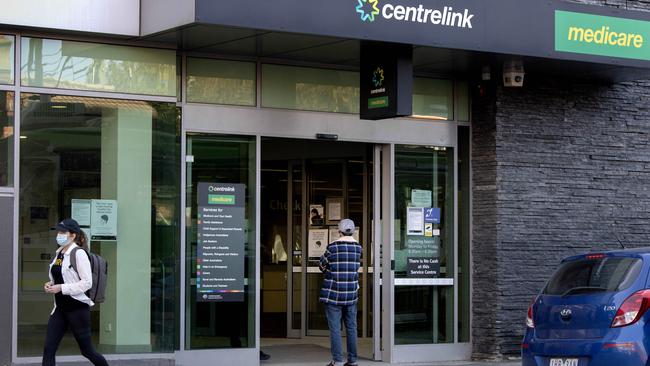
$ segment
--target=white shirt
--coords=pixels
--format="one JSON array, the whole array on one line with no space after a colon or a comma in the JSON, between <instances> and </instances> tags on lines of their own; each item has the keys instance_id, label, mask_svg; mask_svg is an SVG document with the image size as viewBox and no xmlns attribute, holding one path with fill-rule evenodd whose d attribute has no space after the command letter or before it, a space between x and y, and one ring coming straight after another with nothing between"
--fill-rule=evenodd
<instances>
[{"instance_id":1,"label":"white shirt","mask_svg":"<svg viewBox=\"0 0 650 366\"><path fill-rule=\"evenodd\" d=\"M88 255L82 250L77 250L75 254L78 273L71 266L70 254L72 250L78 244L71 244L64 253L61 268L62 275L64 283L61 286L61 294L68 295L77 300L92 306L94 305L93 301L84 293L92 287L92 271ZM56 254L49 267L48 274L50 281L54 282L51 272L51 268L56 260L58 255L63 247L57 249ZM56 310L56 301L52 312Z\"/></svg>"}]
</instances>

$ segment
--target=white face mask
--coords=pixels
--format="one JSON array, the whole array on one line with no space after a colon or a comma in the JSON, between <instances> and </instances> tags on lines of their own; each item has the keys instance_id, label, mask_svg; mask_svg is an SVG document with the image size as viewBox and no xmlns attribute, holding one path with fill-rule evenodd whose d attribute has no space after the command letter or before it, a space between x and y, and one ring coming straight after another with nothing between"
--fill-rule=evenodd
<instances>
[{"instance_id":1,"label":"white face mask","mask_svg":"<svg viewBox=\"0 0 650 366\"><path fill-rule=\"evenodd\" d=\"M56 239L57 244L60 246L62 246L68 243L68 235L66 234L57 234Z\"/></svg>"}]
</instances>

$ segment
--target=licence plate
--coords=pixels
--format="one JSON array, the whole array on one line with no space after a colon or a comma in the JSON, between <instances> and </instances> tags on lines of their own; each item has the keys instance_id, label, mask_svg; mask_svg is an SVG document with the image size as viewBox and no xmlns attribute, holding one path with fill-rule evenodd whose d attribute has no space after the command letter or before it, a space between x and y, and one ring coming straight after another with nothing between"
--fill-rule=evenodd
<instances>
[{"instance_id":1,"label":"licence plate","mask_svg":"<svg viewBox=\"0 0 650 366\"><path fill-rule=\"evenodd\" d=\"M550 361L549 366L578 366L578 363L579 359L575 358L551 358Z\"/></svg>"}]
</instances>

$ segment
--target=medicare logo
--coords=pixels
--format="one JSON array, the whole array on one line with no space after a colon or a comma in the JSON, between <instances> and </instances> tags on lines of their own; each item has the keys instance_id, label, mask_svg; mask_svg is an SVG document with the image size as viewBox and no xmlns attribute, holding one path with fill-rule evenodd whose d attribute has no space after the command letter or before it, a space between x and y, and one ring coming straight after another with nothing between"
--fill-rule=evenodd
<instances>
[{"instance_id":1,"label":"medicare logo","mask_svg":"<svg viewBox=\"0 0 650 366\"><path fill-rule=\"evenodd\" d=\"M375 18L380 12L378 5L378 0L357 0L358 4L356 8L356 12L360 14L361 21L365 21L374 22Z\"/></svg>"},{"instance_id":2,"label":"medicare logo","mask_svg":"<svg viewBox=\"0 0 650 366\"><path fill-rule=\"evenodd\" d=\"M460 11L454 11L453 7L449 6L445 6L441 9L437 9L425 8L421 3L417 6L406 6L387 3L381 6L379 4L379 0L357 0L356 12L359 14L362 21L374 22L377 16L387 20L423 23L428 23L436 25L472 29L472 22L474 15L467 9Z\"/></svg>"},{"instance_id":3,"label":"medicare logo","mask_svg":"<svg viewBox=\"0 0 650 366\"><path fill-rule=\"evenodd\" d=\"M381 87L384 81L384 70L379 67L373 72L373 76L372 81L375 87L377 88Z\"/></svg>"}]
</instances>

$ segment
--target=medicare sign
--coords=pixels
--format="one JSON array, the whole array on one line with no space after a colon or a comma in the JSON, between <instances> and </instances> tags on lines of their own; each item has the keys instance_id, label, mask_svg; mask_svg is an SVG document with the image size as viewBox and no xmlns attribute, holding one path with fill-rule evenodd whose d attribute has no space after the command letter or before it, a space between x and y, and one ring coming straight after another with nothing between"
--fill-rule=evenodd
<instances>
[{"instance_id":1,"label":"medicare sign","mask_svg":"<svg viewBox=\"0 0 650 366\"><path fill-rule=\"evenodd\" d=\"M595 55L615 57L650 61L650 22L639 20L564 11L557 10L555 14L555 50L559 51Z\"/></svg>"}]
</instances>

